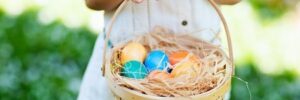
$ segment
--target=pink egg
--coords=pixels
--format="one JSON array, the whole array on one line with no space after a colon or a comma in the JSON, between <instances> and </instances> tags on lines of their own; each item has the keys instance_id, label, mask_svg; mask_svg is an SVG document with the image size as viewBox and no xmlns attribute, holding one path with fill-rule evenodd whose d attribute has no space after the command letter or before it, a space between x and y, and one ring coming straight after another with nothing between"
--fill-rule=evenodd
<instances>
[{"instance_id":1,"label":"pink egg","mask_svg":"<svg viewBox=\"0 0 300 100\"><path fill-rule=\"evenodd\" d=\"M155 70L153 71L149 74L147 78L150 79L154 79L163 80L167 79L171 77L170 74L164 71L159 70Z\"/></svg>"}]
</instances>

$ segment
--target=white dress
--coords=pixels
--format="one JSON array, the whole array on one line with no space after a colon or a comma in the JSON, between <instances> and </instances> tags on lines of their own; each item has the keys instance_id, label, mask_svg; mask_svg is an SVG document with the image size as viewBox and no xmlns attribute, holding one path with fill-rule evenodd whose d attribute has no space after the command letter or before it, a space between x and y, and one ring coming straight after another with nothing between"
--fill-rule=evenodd
<instances>
[{"instance_id":1,"label":"white dress","mask_svg":"<svg viewBox=\"0 0 300 100\"><path fill-rule=\"evenodd\" d=\"M143 34L149 32L153 27L157 26L161 26L170 29L176 33L192 33L191 35L210 41L220 30L220 20L216 12L207 0L145 0L142 4L137 4L130 2L120 14L117 18L112 31L110 40L113 45L118 43L132 38L136 35ZM102 56L104 41L104 35L100 33L96 42L93 53L83 78L78 98L80 100L113 100L112 94L109 89L107 85L104 77L102 77L101 69L102 63ZM105 30L107 30L108 24L114 12L105 12Z\"/></svg>"}]
</instances>

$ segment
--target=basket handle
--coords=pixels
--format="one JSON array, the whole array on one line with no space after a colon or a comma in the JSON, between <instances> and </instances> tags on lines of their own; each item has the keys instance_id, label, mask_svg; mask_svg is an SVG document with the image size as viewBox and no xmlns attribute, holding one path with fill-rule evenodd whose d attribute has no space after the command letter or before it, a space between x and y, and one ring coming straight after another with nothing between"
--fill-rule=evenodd
<instances>
[{"instance_id":1,"label":"basket handle","mask_svg":"<svg viewBox=\"0 0 300 100\"><path fill-rule=\"evenodd\" d=\"M112 28L116 20L116 18L125 7L129 1L130 0L124 0L121 4L116 10L114 14L111 19L111 21L108 28L108 31L104 33L106 34L104 47L103 54L102 70L102 76L105 76L105 74L106 54L107 47L111 32L112 32ZM223 24L226 34L227 40L229 51L229 58L232 64L232 75L234 75L234 67L235 69L234 65L233 60L234 62L233 55L233 51L231 37L227 22L226 21L221 11L218 6L215 2L214 0L208 0L210 4L211 4L218 14Z\"/></svg>"},{"instance_id":2,"label":"basket handle","mask_svg":"<svg viewBox=\"0 0 300 100\"><path fill-rule=\"evenodd\" d=\"M232 76L235 74L235 72L234 74L235 68L233 54L233 49L231 36L227 22L223 14L214 0L208 0L213 7L216 11L220 18L223 24L223 26L225 30L227 41L229 52L229 59L232 65L232 69L231 73L232 71Z\"/></svg>"},{"instance_id":3,"label":"basket handle","mask_svg":"<svg viewBox=\"0 0 300 100\"><path fill-rule=\"evenodd\" d=\"M113 16L112 15L111 21L108 28L108 31L103 34L106 34L105 37L106 35L105 39L103 54L102 69L101 68L102 72L102 76L105 76L105 72L106 56L106 52L108 43L112 29L113 26L115 21L116 21L116 18L125 7L125 4L126 6L129 0L124 0L121 4L116 10L116 11Z\"/></svg>"}]
</instances>

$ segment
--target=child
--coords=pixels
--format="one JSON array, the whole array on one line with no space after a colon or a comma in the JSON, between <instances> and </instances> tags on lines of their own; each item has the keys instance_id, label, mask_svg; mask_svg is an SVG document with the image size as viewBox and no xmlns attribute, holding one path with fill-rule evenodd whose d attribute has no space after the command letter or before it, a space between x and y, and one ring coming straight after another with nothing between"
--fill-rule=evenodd
<instances>
[{"instance_id":1,"label":"child","mask_svg":"<svg viewBox=\"0 0 300 100\"><path fill-rule=\"evenodd\" d=\"M208 0L133 0L128 3L118 16L115 23L114 22L113 30L110 37L110 44L112 45L117 44L123 41L131 38L135 35L146 33L154 27L159 26L170 29L176 33L192 33L191 35L210 41L220 29L220 21L219 17L213 7L209 4ZM105 78L102 75L101 69L102 63L102 56L104 41L104 35L100 34L95 46L93 54L91 58L83 79L78 99L81 100L112 100L114 99L111 92L106 84ZM123 0L86 0L87 6L92 9L97 10L105 10L105 30L107 30L110 19L114 13L114 11ZM235 4L240 0L214 0L220 4Z\"/></svg>"}]
</instances>

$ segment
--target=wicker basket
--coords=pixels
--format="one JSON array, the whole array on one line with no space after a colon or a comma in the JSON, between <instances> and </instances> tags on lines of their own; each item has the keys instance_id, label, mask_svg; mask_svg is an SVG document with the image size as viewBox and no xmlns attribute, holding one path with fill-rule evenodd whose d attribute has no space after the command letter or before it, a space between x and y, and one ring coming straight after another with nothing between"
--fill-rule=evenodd
<instances>
[{"instance_id":1,"label":"wicker basket","mask_svg":"<svg viewBox=\"0 0 300 100\"><path fill-rule=\"evenodd\" d=\"M220 17L226 32L228 47L229 56L228 56L224 53L225 58L227 63L225 68L224 77L223 81L215 87L203 93L186 97L174 96L170 97L166 97L151 95L129 88L125 86L122 86L116 82L117 78L114 74L112 70L112 65L111 61L114 57L115 52L126 44L120 44L115 47L109 52L107 52L107 45L108 41L112 28L114 22L116 18L120 12L128 2L130 0L124 0L124 1L119 7L116 11L112 18L112 20L109 29L108 27L108 32L106 32L106 36L104 48L103 59L102 74L106 77L108 84L108 85L115 96L116 100L186 100L184 99L193 100L223 100L226 93L230 90L231 84L231 77L234 73L233 57L231 41L231 37L230 36L228 27L224 18L216 3L212 0L208 0L210 3L215 9ZM210 45L214 45L212 44L206 43L206 44Z\"/></svg>"}]
</instances>

